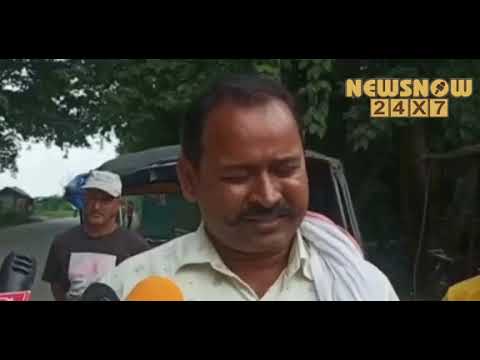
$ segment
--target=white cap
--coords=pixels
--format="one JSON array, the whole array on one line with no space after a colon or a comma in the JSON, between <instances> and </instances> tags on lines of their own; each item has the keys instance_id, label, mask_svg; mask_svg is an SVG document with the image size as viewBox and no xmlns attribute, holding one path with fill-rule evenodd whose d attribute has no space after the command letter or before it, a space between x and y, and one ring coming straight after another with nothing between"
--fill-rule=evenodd
<instances>
[{"instance_id":1,"label":"white cap","mask_svg":"<svg viewBox=\"0 0 480 360\"><path fill-rule=\"evenodd\" d=\"M82 189L97 189L103 191L116 198L120 197L122 193L122 185L121 178L116 174L110 172L102 171L92 171L85 184Z\"/></svg>"}]
</instances>

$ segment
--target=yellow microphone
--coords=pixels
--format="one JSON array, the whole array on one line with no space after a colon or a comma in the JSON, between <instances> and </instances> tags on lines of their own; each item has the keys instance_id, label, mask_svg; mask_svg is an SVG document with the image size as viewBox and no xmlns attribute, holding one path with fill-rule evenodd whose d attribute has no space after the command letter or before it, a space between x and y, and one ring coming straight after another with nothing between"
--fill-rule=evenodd
<instances>
[{"instance_id":1,"label":"yellow microphone","mask_svg":"<svg viewBox=\"0 0 480 360\"><path fill-rule=\"evenodd\" d=\"M167 278L156 276L152 276L143 280L137 284L127 297L127 301L184 301L183 295L179 287L174 282Z\"/></svg>"}]
</instances>

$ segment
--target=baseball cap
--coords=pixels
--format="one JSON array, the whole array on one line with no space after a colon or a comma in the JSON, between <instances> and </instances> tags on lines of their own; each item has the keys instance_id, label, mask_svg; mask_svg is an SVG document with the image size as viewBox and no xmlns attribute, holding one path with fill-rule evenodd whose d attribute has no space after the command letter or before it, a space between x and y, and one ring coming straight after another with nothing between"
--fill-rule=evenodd
<instances>
[{"instance_id":1,"label":"baseball cap","mask_svg":"<svg viewBox=\"0 0 480 360\"><path fill-rule=\"evenodd\" d=\"M116 198L120 197L122 193L122 183L120 177L116 174L110 172L104 171L92 171L85 184L82 189L97 189L103 191Z\"/></svg>"}]
</instances>

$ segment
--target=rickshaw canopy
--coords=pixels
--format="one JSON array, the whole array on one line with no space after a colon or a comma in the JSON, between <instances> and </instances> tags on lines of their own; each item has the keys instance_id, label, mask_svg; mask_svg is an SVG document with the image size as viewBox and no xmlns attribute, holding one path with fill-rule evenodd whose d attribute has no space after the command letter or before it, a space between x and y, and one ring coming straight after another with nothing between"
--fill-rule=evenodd
<instances>
[{"instance_id":1,"label":"rickshaw canopy","mask_svg":"<svg viewBox=\"0 0 480 360\"><path fill-rule=\"evenodd\" d=\"M176 165L181 153L181 149L180 145L175 145L171 146L167 146L150 149L140 152L122 155L103 164L98 170L114 172L121 177L124 189L132 188L154 183L167 182L177 182Z\"/></svg>"}]
</instances>

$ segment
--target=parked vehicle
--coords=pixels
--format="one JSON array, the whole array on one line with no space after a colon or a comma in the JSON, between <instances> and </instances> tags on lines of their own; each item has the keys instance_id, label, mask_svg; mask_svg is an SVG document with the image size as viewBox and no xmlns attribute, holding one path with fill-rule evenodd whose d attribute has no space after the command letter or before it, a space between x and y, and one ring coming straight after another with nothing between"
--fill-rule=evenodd
<instances>
[{"instance_id":1,"label":"parked vehicle","mask_svg":"<svg viewBox=\"0 0 480 360\"><path fill-rule=\"evenodd\" d=\"M196 230L201 220L199 211L196 205L186 201L182 195L177 176L176 167L181 150L179 145L155 148L140 152L122 155L100 166L98 170L110 171L118 174L122 178L124 199L134 203L136 222L132 227L147 238L154 246L162 244L180 235ZM309 174L311 199L310 204L310 210L324 214L349 231L361 244L362 240L343 167L339 160L311 151L306 151L307 169ZM77 184L81 183L79 178ZM121 220L122 225L126 223Z\"/></svg>"}]
</instances>

